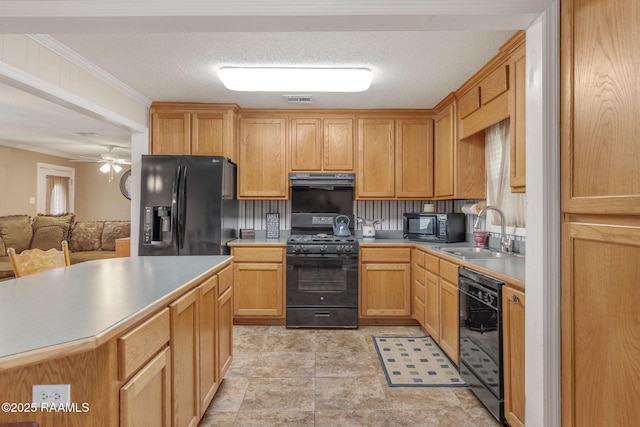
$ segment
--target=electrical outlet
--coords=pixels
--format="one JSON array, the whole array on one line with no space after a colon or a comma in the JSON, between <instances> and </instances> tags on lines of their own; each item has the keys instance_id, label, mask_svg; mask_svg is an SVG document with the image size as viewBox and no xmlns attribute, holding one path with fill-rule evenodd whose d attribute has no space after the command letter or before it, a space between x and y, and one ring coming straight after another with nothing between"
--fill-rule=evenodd
<instances>
[{"instance_id":1,"label":"electrical outlet","mask_svg":"<svg viewBox=\"0 0 640 427\"><path fill-rule=\"evenodd\" d=\"M45 385L32 385L32 402L40 407L44 404L48 406L64 404L71 404L70 393L70 384L49 384Z\"/></svg>"}]
</instances>

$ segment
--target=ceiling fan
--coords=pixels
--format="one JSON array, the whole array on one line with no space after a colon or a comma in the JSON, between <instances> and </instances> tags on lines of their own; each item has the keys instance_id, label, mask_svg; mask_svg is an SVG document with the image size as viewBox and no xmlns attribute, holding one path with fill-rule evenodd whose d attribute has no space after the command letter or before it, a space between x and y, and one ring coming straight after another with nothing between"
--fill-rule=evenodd
<instances>
[{"instance_id":1,"label":"ceiling fan","mask_svg":"<svg viewBox=\"0 0 640 427\"><path fill-rule=\"evenodd\" d=\"M99 169L102 173L108 174L109 183L113 180L115 174L119 173L122 169L122 165L131 165L131 160L120 158L117 154L113 153L114 146L107 146L107 152L100 155L100 159L96 157L80 156L83 159L73 159L69 162L89 162L102 163Z\"/></svg>"}]
</instances>

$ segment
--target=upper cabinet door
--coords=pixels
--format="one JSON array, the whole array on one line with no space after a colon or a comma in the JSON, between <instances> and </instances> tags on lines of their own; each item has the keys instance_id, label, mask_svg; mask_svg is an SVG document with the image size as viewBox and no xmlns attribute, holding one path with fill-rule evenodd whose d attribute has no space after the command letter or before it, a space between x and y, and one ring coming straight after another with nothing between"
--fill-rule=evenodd
<instances>
[{"instance_id":1,"label":"upper cabinet door","mask_svg":"<svg viewBox=\"0 0 640 427\"><path fill-rule=\"evenodd\" d=\"M445 105L441 110L437 112L434 125L435 129L434 154L434 195L438 198L453 197L454 193L454 153L456 134L455 100L452 100L449 104Z\"/></svg>"},{"instance_id":2,"label":"upper cabinet door","mask_svg":"<svg viewBox=\"0 0 640 427\"><path fill-rule=\"evenodd\" d=\"M640 61L640 8L637 0L617 0L617 2L574 0L567 3L562 23L562 115L562 160L563 211L577 213L640 214L640 79L637 74Z\"/></svg>"},{"instance_id":3,"label":"upper cabinet door","mask_svg":"<svg viewBox=\"0 0 640 427\"><path fill-rule=\"evenodd\" d=\"M151 153L156 154L179 155L191 153L191 131L190 114L177 112L169 112L165 113L155 113L151 114L152 129L151 142Z\"/></svg>"},{"instance_id":4,"label":"upper cabinet door","mask_svg":"<svg viewBox=\"0 0 640 427\"><path fill-rule=\"evenodd\" d=\"M291 119L290 124L291 138L290 143L291 171L322 171L322 128L320 119Z\"/></svg>"},{"instance_id":5,"label":"upper cabinet door","mask_svg":"<svg viewBox=\"0 0 640 427\"><path fill-rule=\"evenodd\" d=\"M526 89L526 48L524 43L512 53L510 59L510 77L511 83L509 104L510 112L510 167L511 171L510 184L512 192L524 193L526 189Z\"/></svg>"},{"instance_id":6,"label":"upper cabinet door","mask_svg":"<svg viewBox=\"0 0 640 427\"><path fill-rule=\"evenodd\" d=\"M334 118L293 118L289 121L290 131L290 170L294 172L302 171L315 172L354 172L353 117L336 117Z\"/></svg>"},{"instance_id":7,"label":"upper cabinet door","mask_svg":"<svg viewBox=\"0 0 640 427\"><path fill-rule=\"evenodd\" d=\"M286 143L286 118L241 118L240 123L239 168L238 178L239 192L239 199L258 199L262 198L277 199L288 199Z\"/></svg>"},{"instance_id":8,"label":"upper cabinet door","mask_svg":"<svg viewBox=\"0 0 640 427\"><path fill-rule=\"evenodd\" d=\"M429 119L422 120L397 120L396 127L396 198L411 198L418 199L433 197L433 121Z\"/></svg>"},{"instance_id":9,"label":"upper cabinet door","mask_svg":"<svg viewBox=\"0 0 640 427\"><path fill-rule=\"evenodd\" d=\"M356 198L386 199L395 197L395 119L358 119L358 152L357 193Z\"/></svg>"},{"instance_id":10,"label":"upper cabinet door","mask_svg":"<svg viewBox=\"0 0 640 427\"><path fill-rule=\"evenodd\" d=\"M192 136L191 149L191 154L196 155L221 155L225 152L224 141L224 113L195 113L191 115Z\"/></svg>"},{"instance_id":11,"label":"upper cabinet door","mask_svg":"<svg viewBox=\"0 0 640 427\"><path fill-rule=\"evenodd\" d=\"M323 120L323 169L327 171L354 172L354 154L353 131L353 118L328 118Z\"/></svg>"}]
</instances>

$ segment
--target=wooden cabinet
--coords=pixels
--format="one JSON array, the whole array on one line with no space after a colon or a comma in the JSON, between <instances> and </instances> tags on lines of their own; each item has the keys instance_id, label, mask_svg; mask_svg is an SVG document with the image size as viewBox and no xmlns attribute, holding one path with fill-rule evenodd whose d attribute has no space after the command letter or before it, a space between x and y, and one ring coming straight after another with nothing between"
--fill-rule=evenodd
<instances>
[{"instance_id":1,"label":"wooden cabinet","mask_svg":"<svg viewBox=\"0 0 640 427\"><path fill-rule=\"evenodd\" d=\"M455 93L459 100L458 107L458 130L460 139L465 139L479 132L483 133L485 129L509 117L510 111L509 107L510 87L509 56L502 51L480 70Z\"/></svg>"},{"instance_id":2,"label":"wooden cabinet","mask_svg":"<svg viewBox=\"0 0 640 427\"><path fill-rule=\"evenodd\" d=\"M395 119L358 119L358 154L356 198L361 199L369 198L392 199L395 195Z\"/></svg>"},{"instance_id":3,"label":"wooden cabinet","mask_svg":"<svg viewBox=\"0 0 640 427\"><path fill-rule=\"evenodd\" d=\"M429 119L405 119L396 121L396 185L395 198L421 199L431 198L433 194L433 121Z\"/></svg>"},{"instance_id":4,"label":"wooden cabinet","mask_svg":"<svg viewBox=\"0 0 640 427\"><path fill-rule=\"evenodd\" d=\"M426 272L425 287L425 329L434 340L438 341L440 336L440 326L441 322L440 315L440 277L429 271L428 271Z\"/></svg>"},{"instance_id":5,"label":"wooden cabinet","mask_svg":"<svg viewBox=\"0 0 640 427\"><path fill-rule=\"evenodd\" d=\"M437 106L434 124L434 197L441 198L453 197L455 193L454 180L454 149L457 138L456 125L456 102L454 96L450 95Z\"/></svg>"},{"instance_id":6,"label":"wooden cabinet","mask_svg":"<svg viewBox=\"0 0 640 427\"><path fill-rule=\"evenodd\" d=\"M424 327L425 323L425 296L426 292L425 285L426 276L425 261L426 254L421 250L414 247L411 251L412 262L411 260L411 276L412 283L411 296L412 300L411 305L411 312L412 318L419 322L420 325Z\"/></svg>"},{"instance_id":7,"label":"wooden cabinet","mask_svg":"<svg viewBox=\"0 0 640 427\"><path fill-rule=\"evenodd\" d=\"M511 427L523 427L525 419L525 299L524 293L512 288L504 286L502 292L503 338L504 394L505 418Z\"/></svg>"},{"instance_id":8,"label":"wooden cabinet","mask_svg":"<svg viewBox=\"0 0 640 427\"><path fill-rule=\"evenodd\" d=\"M171 417L171 364L170 349L165 347L120 389L120 427L132 427L152 425L162 427L168 427L172 426Z\"/></svg>"},{"instance_id":9,"label":"wooden cabinet","mask_svg":"<svg viewBox=\"0 0 640 427\"><path fill-rule=\"evenodd\" d=\"M173 380L172 399L173 425L185 426L197 425L213 398L232 360L232 331L233 311L232 306L233 284L233 270L231 266L227 266L217 274L207 279L198 287L180 298L170 305L171 322L172 374Z\"/></svg>"},{"instance_id":10,"label":"wooden cabinet","mask_svg":"<svg viewBox=\"0 0 640 427\"><path fill-rule=\"evenodd\" d=\"M173 426L197 426L200 416L199 388L198 383L200 358L199 339L199 292L196 288L170 305L171 317L172 381L172 398Z\"/></svg>"},{"instance_id":11,"label":"wooden cabinet","mask_svg":"<svg viewBox=\"0 0 640 427\"><path fill-rule=\"evenodd\" d=\"M117 339L118 355L118 377L122 380L129 380L120 388L120 426L140 426L150 424L161 426L171 426L171 363L170 350L167 345L170 339L170 321L169 310L165 309L129 332Z\"/></svg>"},{"instance_id":12,"label":"wooden cabinet","mask_svg":"<svg viewBox=\"0 0 640 427\"><path fill-rule=\"evenodd\" d=\"M287 169L287 155L286 118L270 118L244 117L240 120L239 156L238 169L238 199L287 199L289 195Z\"/></svg>"},{"instance_id":13,"label":"wooden cabinet","mask_svg":"<svg viewBox=\"0 0 640 427\"><path fill-rule=\"evenodd\" d=\"M444 260L440 260L440 332L438 342L440 346L448 355L454 363L459 364L459 306L458 283L458 266L449 262Z\"/></svg>"},{"instance_id":14,"label":"wooden cabinet","mask_svg":"<svg viewBox=\"0 0 640 427\"><path fill-rule=\"evenodd\" d=\"M203 414L207 407L208 407L220 385L221 377L219 376L217 359L218 349L218 323L217 319L218 309L217 305L218 299L218 275L206 280L198 289L199 293L198 297L200 302L199 319L199 324L198 328L199 334L199 400L200 414Z\"/></svg>"},{"instance_id":15,"label":"wooden cabinet","mask_svg":"<svg viewBox=\"0 0 640 427\"><path fill-rule=\"evenodd\" d=\"M614 3L602 0L567 0L561 2L561 66L563 70L561 85L561 125L562 276L562 426L636 425L640 416L638 388L640 381L640 323L638 316L640 297L638 286L640 251L640 184L638 162L640 155L640 127L638 121L640 82L637 65L640 61L640 9L636 0L619 0Z\"/></svg>"},{"instance_id":16,"label":"wooden cabinet","mask_svg":"<svg viewBox=\"0 0 640 427\"><path fill-rule=\"evenodd\" d=\"M232 247L232 254L235 260L234 273L236 292L234 304L234 320L239 321L258 318L285 319L284 265L285 248L281 247Z\"/></svg>"},{"instance_id":17,"label":"wooden cabinet","mask_svg":"<svg viewBox=\"0 0 640 427\"><path fill-rule=\"evenodd\" d=\"M455 363L459 364L459 306L458 283L458 265L442 259L427 252L424 256L425 264L425 301L424 327L427 332L440 346Z\"/></svg>"},{"instance_id":18,"label":"wooden cabinet","mask_svg":"<svg viewBox=\"0 0 640 427\"><path fill-rule=\"evenodd\" d=\"M230 158L233 162L237 162L237 106L220 104L178 103L153 103L150 109L151 146L150 150L152 154L183 155L200 155L223 156Z\"/></svg>"},{"instance_id":19,"label":"wooden cabinet","mask_svg":"<svg viewBox=\"0 0 640 427\"><path fill-rule=\"evenodd\" d=\"M484 134L474 135L464 140L458 138L455 94L451 94L435 107L434 138L434 197L438 199L464 199L485 198L486 193L485 151Z\"/></svg>"},{"instance_id":20,"label":"wooden cabinet","mask_svg":"<svg viewBox=\"0 0 640 427\"><path fill-rule=\"evenodd\" d=\"M290 133L290 143L289 147L290 157L290 172L354 172L354 166L353 117L339 117L325 118L293 118L289 121Z\"/></svg>"},{"instance_id":21,"label":"wooden cabinet","mask_svg":"<svg viewBox=\"0 0 640 427\"><path fill-rule=\"evenodd\" d=\"M510 53L509 69L511 85L509 99L510 129L510 183L512 192L526 192L526 48L523 34L522 41L514 51Z\"/></svg>"},{"instance_id":22,"label":"wooden cabinet","mask_svg":"<svg viewBox=\"0 0 640 427\"><path fill-rule=\"evenodd\" d=\"M431 119L359 118L358 123L358 147L357 184L356 199L391 199L404 198L415 199L428 198L433 195L433 123Z\"/></svg>"},{"instance_id":23,"label":"wooden cabinet","mask_svg":"<svg viewBox=\"0 0 640 427\"><path fill-rule=\"evenodd\" d=\"M411 276L410 269L411 255L410 248L361 248L360 253L360 317L411 317Z\"/></svg>"},{"instance_id":24,"label":"wooden cabinet","mask_svg":"<svg viewBox=\"0 0 640 427\"><path fill-rule=\"evenodd\" d=\"M218 349L216 356L216 362L218 377L221 381L228 370L233 360L233 313L235 289L233 268L230 266L222 270L218 275L218 292L216 320L217 324Z\"/></svg>"}]
</instances>

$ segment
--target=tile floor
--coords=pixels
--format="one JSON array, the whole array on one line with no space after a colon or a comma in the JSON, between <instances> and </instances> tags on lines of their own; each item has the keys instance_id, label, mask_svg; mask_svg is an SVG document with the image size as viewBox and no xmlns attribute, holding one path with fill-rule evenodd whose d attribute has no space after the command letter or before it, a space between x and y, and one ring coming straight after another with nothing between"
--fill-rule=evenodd
<instances>
[{"instance_id":1,"label":"tile floor","mask_svg":"<svg viewBox=\"0 0 640 427\"><path fill-rule=\"evenodd\" d=\"M467 388L427 388L389 387L380 366L371 336L424 336L424 331L418 327L361 327L357 330L287 329L283 326L234 326L234 360L222 384L199 426L368 426L500 426Z\"/></svg>"}]
</instances>

